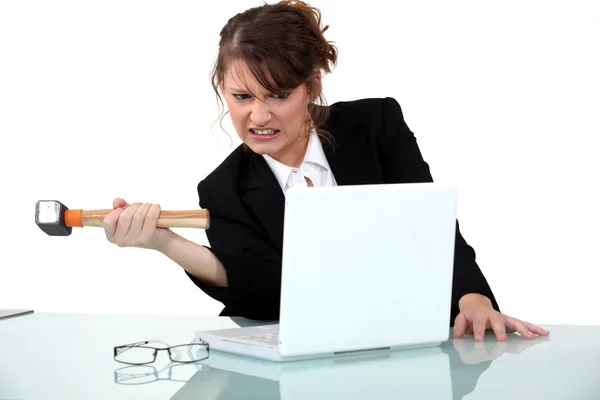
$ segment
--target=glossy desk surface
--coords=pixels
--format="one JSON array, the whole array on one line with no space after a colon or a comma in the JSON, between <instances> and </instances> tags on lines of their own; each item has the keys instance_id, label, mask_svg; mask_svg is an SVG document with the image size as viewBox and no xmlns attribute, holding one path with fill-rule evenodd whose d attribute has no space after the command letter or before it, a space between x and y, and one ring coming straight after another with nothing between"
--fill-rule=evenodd
<instances>
[{"instance_id":1,"label":"glossy desk surface","mask_svg":"<svg viewBox=\"0 0 600 400\"><path fill-rule=\"evenodd\" d=\"M151 316L34 313L28 315L0 320L0 399L315 399L505 399L600 399L600 327L548 325L542 326L551 331L550 337L528 340L514 334L504 343L497 342L491 334L481 343L477 343L470 337L449 340L440 347L418 350L409 350L374 356L351 356L335 359L281 363L262 361L211 351L208 359L200 363L189 365L170 364L165 352L160 352L156 361L147 371L157 372L132 379L126 365L113 361L112 346L157 338L172 344L188 343L197 330L242 326L256 324L246 320L217 317Z\"/></svg>"}]
</instances>

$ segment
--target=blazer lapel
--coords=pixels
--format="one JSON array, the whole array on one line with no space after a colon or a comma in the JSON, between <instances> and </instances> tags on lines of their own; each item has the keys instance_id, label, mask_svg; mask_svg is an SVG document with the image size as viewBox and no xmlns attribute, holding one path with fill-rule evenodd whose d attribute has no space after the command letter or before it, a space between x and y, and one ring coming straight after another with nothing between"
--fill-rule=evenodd
<instances>
[{"instance_id":1,"label":"blazer lapel","mask_svg":"<svg viewBox=\"0 0 600 400\"><path fill-rule=\"evenodd\" d=\"M258 224L264 228L266 234L271 240L280 253L282 253L284 208L285 202L285 198L277 180L263 157L248 150L246 155L248 158L247 170L241 182L242 198L256 217Z\"/></svg>"},{"instance_id":2,"label":"blazer lapel","mask_svg":"<svg viewBox=\"0 0 600 400\"><path fill-rule=\"evenodd\" d=\"M338 185L355 185L381 183L382 181L377 161L371 151L371 145L368 134L352 114L346 113L332 106L330 117L324 128L335 138L332 144L322 140L324 151Z\"/></svg>"}]
</instances>

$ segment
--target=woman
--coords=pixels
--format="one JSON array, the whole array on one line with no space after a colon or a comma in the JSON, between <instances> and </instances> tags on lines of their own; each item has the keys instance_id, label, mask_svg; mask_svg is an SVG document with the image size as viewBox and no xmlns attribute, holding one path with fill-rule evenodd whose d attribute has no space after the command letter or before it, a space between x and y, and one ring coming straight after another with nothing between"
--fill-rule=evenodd
<instances>
[{"instance_id":1,"label":"woman","mask_svg":"<svg viewBox=\"0 0 600 400\"><path fill-rule=\"evenodd\" d=\"M155 204L127 204L122 198L114 201L114 211L104 220L107 239L120 246L134 246L158 250L180 265L194 282L209 295L225 305L222 315L262 319L278 319L283 225L284 192L293 185L313 186L433 181L428 166L422 158L414 136L405 123L399 104L392 98L338 102L327 108L321 92L321 74L330 72L337 60L337 49L324 38L318 10L300 1L283 1L277 4L253 8L230 19L222 30L218 56L213 73L213 83L216 94L223 93L234 126L243 144L232 152L223 163L198 184L200 207L211 211L211 228L207 231L210 247L196 244L167 229L155 229L160 207ZM476 262L474 251L463 239L457 225L456 248L451 317L456 338L473 331L476 340L482 340L485 329L493 330L500 341L506 340L506 332L517 331L527 338L549 333L539 327L501 314L494 296Z\"/></svg>"}]
</instances>

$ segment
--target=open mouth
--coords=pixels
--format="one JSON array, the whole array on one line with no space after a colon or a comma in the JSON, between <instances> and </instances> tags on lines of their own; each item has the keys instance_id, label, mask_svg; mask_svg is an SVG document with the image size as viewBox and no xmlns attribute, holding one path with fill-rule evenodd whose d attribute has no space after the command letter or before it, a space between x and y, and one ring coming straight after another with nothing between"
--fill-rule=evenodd
<instances>
[{"instance_id":1,"label":"open mouth","mask_svg":"<svg viewBox=\"0 0 600 400\"><path fill-rule=\"evenodd\" d=\"M269 129L250 129L249 131L253 139L258 140L269 140L275 138L281 132L277 129L267 128Z\"/></svg>"},{"instance_id":2,"label":"open mouth","mask_svg":"<svg viewBox=\"0 0 600 400\"><path fill-rule=\"evenodd\" d=\"M270 129L250 129L250 130L253 134L262 135L271 135L275 134L279 132L279 130L268 128Z\"/></svg>"}]
</instances>

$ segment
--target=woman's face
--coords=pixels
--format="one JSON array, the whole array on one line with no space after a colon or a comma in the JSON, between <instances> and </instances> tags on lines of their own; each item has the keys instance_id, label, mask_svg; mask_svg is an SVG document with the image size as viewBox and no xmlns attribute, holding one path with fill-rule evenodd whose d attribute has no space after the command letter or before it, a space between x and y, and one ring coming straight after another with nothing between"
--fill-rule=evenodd
<instances>
[{"instance_id":1,"label":"woman's face","mask_svg":"<svg viewBox=\"0 0 600 400\"><path fill-rule=\"evenodd\" d=\"M306 85L302 84L290 92L280 93L270 93L255 79L246 65L240 62L236 64L234 68L228 68L220 85L234 126L241 140L253 151L258 154L267 154L287 165L296 166L300 164L303 158L308 138L308 106L310 98Z\"/></svg>"}]
</instances>

